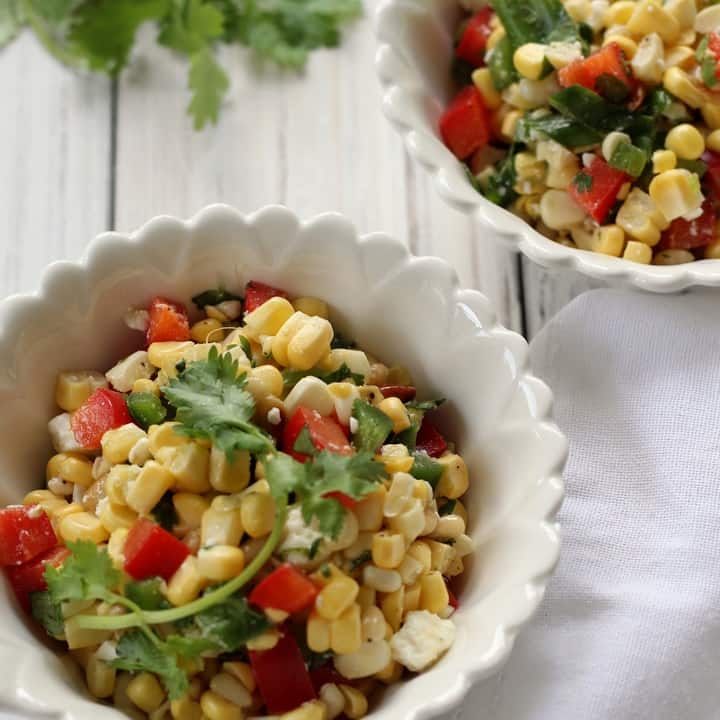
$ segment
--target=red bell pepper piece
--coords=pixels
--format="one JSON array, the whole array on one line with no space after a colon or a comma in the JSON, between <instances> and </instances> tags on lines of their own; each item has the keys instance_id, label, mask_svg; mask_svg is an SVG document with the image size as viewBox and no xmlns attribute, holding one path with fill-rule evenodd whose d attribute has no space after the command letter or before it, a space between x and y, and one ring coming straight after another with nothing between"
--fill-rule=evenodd
<instances>
[{"instance_id":1,"label":"red bell pepper piece","mask_svg":"<svg viewBox=\"0 0 720 720\"><path fill-rule=\"evenodd\" d=\"M703 213L699 218L689 221L679 218L675 219L663 233L658 249L662 250L669 249L684 249L688 250L706 246L715 241L716 213L713 203L709 200L705 200L702 207Z\"/></svg>"},{"instance_id":2,"label":"red bell pepper piece","mask_svg":"<svg viewBox=\"0 0 720 720\"><path fill-rule=\"evenodd\" d=\"M88 399L71 417L71 426L76 439L85 449L99 449L101 445L101 440L105 432L132 422L127 406L125 398L122 393L104 388L98 388Z\"/></svg>"},{"instance_id":3,"label":"red bell pepper piece","mask_svg":"<svg viewBox=\"0 0 720 720\"><path fill-rule=\"evenodd\" d=\"M341 426L329 417L323 417L315 410L303 407L298 407L285 425L283 433L283 450L300 462L304 462L308 459L307 455L294 451L294 445L303 428L307 426L313 445L319 450L326 450L339 454L347 455L352 454L352 448Z\"/></svg>"},{"instance_id":4,"label":"red bell pepper piece","mask_svg":"<svg viewBox=\"0 0 720 720\"><path fill-rule=\"evenodd\" d=\"M269 714L277 715L292 711L304 703L316 699L316 693L299 647L293 636L286 632L272 649L261 651L249 651L249 658L261 696L267 708Z\"/></svg>"},{"instance_id":5,"label":"red bell pepper piece","mask_svg":"<svg viewBox=\"0 0 720 720\"><path fill-rule=\"evenodd\" d=\"M412 386L383 386L379 388L384 398L391 397L395 397L404 402L412 401L416 396L416 388Z\"/></svg>"},{"instance_id":6,"label":"red bell pepper piece","mask_svg":"<svg viewBox=\"0 0 720 720\"><path fill-rule=\"evenodd\" d=\"M465 88L458 93L441 117L439 124L440 133L443 141L454 154L461 160L466 158L489 143L491 136L491 122L489 113L477 88L473 85Z\"/></svg>"},{"instance_id":7,"label":"red bell pepper piece","mask_svg":"<svg viewBox=\"0 0 720 720\"><path fill-rule=\"evenodd\" d=\"M448 586L447 590L449 599L449 605L455 610L459 607L459 603L457 598L451 589Z\"/></svg>"},{"instance_id":8,"label":"red bell pepper piece","mask_svg":"<svg viewBox=\"0 0 720 720\"><path fill-rule=\"evenodd\" d=\"M288 298L288 294L284 291L262 283L254 281L249 281L246 286L245 291L244 307L246 312L251 312L271 298L276 296Z\"/></svg>"},{"instance_id":9,"label":"red bell pepper piece","mask_svg":"<svg viewBox=\"0 0 720 720\"><path fill-rule=\"evenodd\" d=\"M184 561L191 554L189 547L158 525L145 518L140 518L130 529L124 548L125 561L124 570L137 581L158 576L168 581Z\"/></svg>"},{"instance_id":10,"label":"red bell pepper piece","mask_svg":"<svg viewBox=\"0 0 720 720\"><path fill-rule=\"evenodd\" d=\"M324 494L323 497L337 500L344 507L349 510L351 510L357 505L357 501L351 497L339 491L335 491Z\"/></svg>"},{"instance_id":11,"label":"red bell pepper piece","mask_svg":"<svg viewBox=\"0 0 720 720\"><path fill-rule=\"evenodd\" d=\"M254 587L249 596L250 603L262 608L274 608L290 614L302 611L313 604L318 593L318 588L302 573L290 564L283 564Z\"/></svg>"},{"instance_id":12,"label":"red bell pepper piece","mask_svg":"<svg viewBox=\"0 0 720 720\"><path fill-rule=\"evenodd\" d=\"M41 554L57 546L57 539L50 520L45 511L38 504L28 506L10 506L0 510L0 567L14 566L29 562Z\"/></svg>"},{"instance_id":13,"label":"red bell pepper piece","mask_svg":"<svg viewBox=\"0 0 720 720\"><path fill-rule=\"evenodd\" d=\"M181 303L161 297L155 297L149 304L149 323L147 333L147 344L149 345L155 342L176 341L186 341L190 339L190 328L187 308Z\"/></svg>"},{"instance_id":14,"label":"red bell pepper piece","mask_svg":"<svg viewBox=\"0 0 720 720\"><path fill-rule=\"evenodd\" d=\"M427 418L423 417L422 423L417 435L416 442L416 450L425 452L431 457L435 458L440 457L447 451L448 445L444 438Z\"/></svg>"},{"instance_id":15,"label":"red bell pepper piece","mask_svg":"<svg viewBox=\"0 0 720 720\"><path fill-rule=\"evenodd\" d=\"M604 75L609 75L619 80L628 87L628 92L634 88L635 83L625 62L624 54L619 44L612 42L602 48L585 59L578 59L558 71L559 84L563 87L568 87L574 85L580 85L597 92L597 80Z\"/></svg>"},{"instance_id":16,"label":"red bell pepper piece","mask_svg":"<svg viewBox=\"0 0 720 720\"><path fill-rule=\"evenodd\" d=\"M581 207L599 223L603 223L615 202L623 184L630 179L627 174L612 167L596 155L590 166L582 169L576 180L571 183L568 192Z\"/></svg>"},{"instance_id":17,"label":"red bell pepper piece","mask_svg":"<svg viewBox=\"0 0 720 720\"><path fill-rule=\"evenodd\" d=\"M720 154L710 151L706 151L701 158L708 168L702 182L712 193L716 201L720 201Z\"/></svg>"},{"instance_id":18,"label":"red bell pepper piece","mask_svg":"<svg viewBox=\"0 0 720 720\"><path fill-rule=\"evenodd\" d=\"M720 79L720 33L714 31L709 34L708 50L714 57L717 63L715 71L715 77Z\"/></svg>"},{"instance_id":19,"label":"red bell pepper piece","mask_svg":"<svg viewBox=\"0 0 720 720\"><path fill-rule=\"evenodd\" d=\"M485 7L469 19L466 24L459 42L455 51L456 56L476 67L482 67L485 63L485 53L488 39L492 33L490 23L495 14L491 7Z\"/></svg>"},{"instance_id":20,"label":"red bell pepper piece","mask_svg":"<svg viewBox=\"0 0 720 720\"><path fill-rule=\"evenodd\" d=\"M46 590L47 586L44 575L47 564L56 568L61 566L66 558L70 555L70 551L64 546L56 546L25 564L6 568L5 572L9 582L20 604L26 611L30 611L30 602L29 593Z\"/></svg>"}]
</instances>

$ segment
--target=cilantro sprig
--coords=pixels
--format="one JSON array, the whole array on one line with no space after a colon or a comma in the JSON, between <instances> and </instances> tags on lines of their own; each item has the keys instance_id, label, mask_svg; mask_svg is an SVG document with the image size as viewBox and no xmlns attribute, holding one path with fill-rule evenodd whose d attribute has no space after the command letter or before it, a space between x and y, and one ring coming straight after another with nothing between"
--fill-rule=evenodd
<instances>
[{"instance_id":1,"label":"cilantro sprig","mask_svg":"<svg viewBox=\"0 0 720 720\"><path fill-rule=\"evenodd\" d=\"M61 62L72 67L117 75L127 66L139 27L148 21L156 24L158 44L188 59L191 96L188 111L197 130L216 122L229 85L228 75L215 58L220 43L246 45L257 58L286 68L299 69L304 66L310 52L316 48L339 46L341 26L362 14L361 0L205 0L1 0L0 5L0 47L12 41L23 28L29 27L48 51Z\"/></svg>"}]
</instances>

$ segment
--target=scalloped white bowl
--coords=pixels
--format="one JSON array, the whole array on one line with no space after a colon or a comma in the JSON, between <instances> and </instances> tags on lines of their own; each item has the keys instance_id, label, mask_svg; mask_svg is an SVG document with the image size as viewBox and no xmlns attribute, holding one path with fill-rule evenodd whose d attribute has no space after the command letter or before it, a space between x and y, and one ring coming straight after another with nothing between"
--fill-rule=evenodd
<instances>
[{"instance_id":1,"label":"scalloped white bowl","mask_svg":"<svg viewBox=\"0 0 720 720\"><path fill-rule=\"evenodd\" d=\"M615 285L627 285L654 292L674 292L693 286L720 286L720 260L704 260L677 266L649 266L592 252L568 248L543 236L518 217L487 200L472 187L461 164L439 138L438 121L453 92L450 68L453 52L453 38L460 15L459 0L383 0L376 13L376 27L379 43L376 61L377 72L384 87L383 112L401 134L409 154L429 171L442 198L459 211L472 213L491 236L502 240L540 265L550 268L568 268Z\"/></svg>"},{"instance_id":2,"label":"scalloped white bowl","mask_svg":"<svg viewBox=\"0 0 720 720\"><path fill-rule=\"evenodd\" d=\"M221 284L233 289L253 278L286 288L291 294L316 294L331 303L334 324L378 356L408 365L423 395L447 397L441 424L468 461L472 482L467 505L478 553L465 576L460 609L455 616L459 637L449 653L428 672L390 690L372 716L377 720L418 720L437 716L459 703L472 684L498 667L510 652L516 634L536 609L558 557L559 538L554 516L563 496L562 475L567 442L550 420L551 392L527 371L527 345L523 339L499 326L485 296L459 288L455 272L440 259L412 257L400 242L381 234L359 237L354 227L339 215L325 214L303 223L284 207L269 207L247 216L225 206L211 206L186 222L168 217L155 218L133 234L108 233L93 241L79 263L61 262L49 266L35 295L12 297L0 303L0 453L3 467L0 502L18 502L25 492L42 484L49 446L45 424L55 412L52 399L56 372L70 368L106 368L137 344L137 335L123 326L125 309L146 303L155 293L186 300L200 290ZM118 717L118 712L88 699L74 673L41 640L13 603L4 582L0 586L0 706L26 714L80 719Z\"/></svg>"}]
</instances>

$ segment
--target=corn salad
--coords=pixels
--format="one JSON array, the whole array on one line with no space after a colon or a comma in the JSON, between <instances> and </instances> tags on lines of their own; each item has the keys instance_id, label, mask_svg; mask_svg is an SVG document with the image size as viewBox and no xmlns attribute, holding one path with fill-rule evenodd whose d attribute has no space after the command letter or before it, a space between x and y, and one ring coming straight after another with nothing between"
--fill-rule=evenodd
<instances>
[{"instance_id":1,"label":"corn salad","mask_svg":"<svg viewBox=\"0 0 720 720\"><path fill-rule=\"evenodd\" d=\"M180 720L236 720L273 715L288 720L326 720L364 717L378 690L433 665L452 645L456 631L451 617L457 604L450 587L473 551L463 498L470 484L466 463L427 417L441 401L418 402L408 370L384 364L335 333L325 301L310 297L290 298L282 291L252 281L242 299L224 290L210 290L193 298L203 315L192 323L182 303L156 297L147 309L129 311L127 324L146 333L146 349L136 350L105 373L72 370L58 375L55 400L61 411L48 425L55 452L46 463L46 487L28 493L22 505L0 510L0 530L6 522L24 528L12 545L0 550L0 561L21 604L54 637L65 642L84 673L91 694L133 715Z\"/></svg>"},{"instance_id":2,"label":"corn salad","mask_svg":"<svg viewBox=\"0 0 720 720\"><path fill-rule=\"evenodd\" d=\"M568 247L609 255L644 264L671 265L706 259L720 259L720 232L717 213L720 193L720 7L704 0L492 0L472 3L472 14L464 19L458 31L454 62L455 75L462 88L440 119L440 133L446 144L466 166L471 181L485 197L517 214L545 236Z\"/></svg>"}]
</instances>

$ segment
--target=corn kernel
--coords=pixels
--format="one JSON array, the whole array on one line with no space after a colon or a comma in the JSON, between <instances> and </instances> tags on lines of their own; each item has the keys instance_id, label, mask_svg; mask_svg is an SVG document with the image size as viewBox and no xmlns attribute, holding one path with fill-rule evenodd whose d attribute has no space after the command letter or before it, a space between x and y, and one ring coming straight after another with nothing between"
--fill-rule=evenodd
<instances>
[{"instance_id":1,"label":"corn kernel","mask_svg":"<svg viewBox=\"0 0 720 720\"><path fill-rule=\"evenodd\" d=\"M209 508L210 504L207 499L197 494L180 492L173 494L172 498L174 507L182 526L188 530L193 530L201 527L203 514Z\"/></svg>"},{"instance_id":2,"label":"corn kernel","mask_svg":"<svg viewBox=\"0 0 720 720\"><path fill-rule=\"evenodd\" d=\"M375 460L383 463L386 472L391 475L398 473L407 473L411 470L414 463L414 458L410 456L407 447L401 444L388 444L382 446L380 454L375 456Z\"/></svg>"},{"instance_id":3,"label":"corn kernel","mask_svg":"<svg viewBox=\"0 0 720 720\"><path fill-rule=\"evenodd\" d=\"M241 708L227 700L212 690L208 690L201 695L200 704L202 710L203 716L209 720L243 720L243 713Z\"/></svg>"},{"instance_id":4,"label":"corn kernel","mask_svg":"<svg viewBox=\"0 0 720 720\"><path fill-rule=\"evenodd\" d=\"M154 425L149 428L148 432L148 436L150 444L150 452L155 456L162 448L171 447L176 447L188 444L192 441L186 436L179 434L176 430L180 425L176 422L167 422L160 425Z\"/></svg>"},{"instance_id":5,"label":"corn kernel","mask_svg":"<svg viewBox=\"0 0 720 720\"><path fill-rule=\"evenodd\" d=\"M129 529L133 524L137 518L137 513L131 509L123 505L117 505L109 501L101 503L99 517L100 521L107 531L112 534L117 530L123 528Z\"/></svg>"},{"instance_id":6,"label":"corn kernel","mask_svg":"<svg viewBox=\"0 0 720 720\"><path fill-rule=\"evenodd\" d=\"M351 686L340 684L339 688L345 699L345 703L344 712L346 716L352 720L355 720L363 717L367 714L368 706L367 698L357 689Z\"/></svg>"},{"instance_id":7,"label":"corn kernel","mask_svg":"<svg viewBox=\"0 0 720 720\"><path fill-rule=\"evenodd\" d=\"M626 25L632 16L636 8L636 2L633 0L620 0L611 4L606 10L604 14L603 21L605 27L610 27L614 25Z\"/></svg>"},{"instance_id":8,"label":"corn kernel","mask_svg":"<svg viewBox=\"0 0 720 720\"><path fill-rule=\"evenodd\" d=\"M681 249L671 249L658 252L653 259L653 264L663 266L669 266L693 262L695 259L694 255L689 251Z\"/></svg>"},{"instance_id":9,"label":"corn kernel","mask_svg":"<svg viewBox=\"0 0 720 720\"><path fill-rule=\"evenodd\" d=\"M251 651L258 651L269 650L276 646L280 638L279 632L275 629L270 629L256 636L247 642L246 645L247 649Z\"/></svg>"},{"instance_id":10,"label":"corn kernel","mask_svg":"<svg viewBox=\"0 0 720 720\"><path fill-rule=\"evenodd\" d=\"M256 686L256 682L254 674L250 665L246 662L234 661L230 661L223 663L222 670L232 675L242 682L246 689L251 693L255 692Z\"/></svg>"},{"instance_id":11,"label":"corn kernel","mask_svg":"<svg viewBox=\"0 0 720 720\"><path fill-rule=\"evenodd\" d=\"M424 532L426 521L426 511L422 502L413 497L404 511L398 515L388 517L387 524L395 533L400 533L408 544L414 541L418 536Z\"/></svg>"},{"instance_id":12,"label":"corn kernel","mask_svg":"<svg viewBox=\"0 0 720 720\"><path fill-rule=\"evenodd\" d=\"M652 156L653 168L653 173L657 174L675 169L677 165L677 155L671 150L658 150L654 152Z\"/></svg>"},{"instance_id":13,"label":"corn kernel","mask_svg":"<svg viewBox=\"0 0 720 720\"><path fill-rule=\"evenodd\" d=\"M430 550L431 556L430 571L435 572L444 573L453 558L453 549L450 545L432 540L427 540L427 545Z\"/></svg>"},{"instance_id":14,"label":"corn kernel","mask_svg":"<svg viewBox=\"0 0 720 720\"><path fill-rule=\"evenodd\" d=\"M120 427L105 432L101 441L103 456L110 464L117 464L127 462L130 451L137 442L137 441L146 436L145 432L136 425L131 422Z\"/></svg>"},{"instance_id":15,"label":"corn kernel","mask_svg":"<svg viewBox=\"0 0 720 720\"><path fill-rule=\"evenodd\" d=\"M482 96L485 106L491 110L497 110L502 104L502 98L496 89L488 68L478 68L472 74L472 81Z\"/></svg>"},{"instance_id":16,"label":"corn kernel","mask_svg":"<svg viewBox=\"0 0 720 720\"><path fill-rule=\"evenodd\" d=\"M201 446L197 441L160 451L157 457L173 476L178 490L196 493L203 493L210 490L209 473L209 463L210 453L208 448Z\"/></svg>"},{"instance_id":17,"label":"corn kernel","mask_svg":"<svg viewBox=\"0 0 720 720\"><path fill-rule=\"evenodd\" d=\"M241 516L242 524L246 532L253 538L260 538L270 533L273 527L275 518L275 505L271 496L265 493L253 492L242 498L241 505Z\"/></svg>"},{"instance_id":18,"label":"corn kernel","mask_svg":"<svg viewBox=\"0 0 720 720\"><path fill-rule=\"evenodd\" d=\"M315 608L318 614L327 620L334 620L338 618L355 602L359 589L358 583L351 578L345 576L332 579L321 591L318 595L315 602Z\"/></svg>"},{"instance_id":19,"label":"corn kernel","mask_svg":"<svg viewBox=\"0 0 720 720\"><path fill-rule=\"evenodd\" d=\"M322 720L333 720L343 712L345 702L344 697L336 684L332 683L324 683L319 690L319 696L326 709L326 718Z\"/></svg>"},{"instance_id":20,"label":"corn kernel","mask_svg":"<svg viewBox=\"0 0 720 720\"><path fill-rule=\"evenodd\" d=\"M642 242L650 246L656 245L660 239L662 227L658 225L658 220L667 227L667 221L659 211L655 203L650 196L638 188L634 188L619 210L616 219L617 225L623 229L625 233L635 240Z\"/></svg>"},{"instance_id":21,"label":"corn kernel","mask_svg":"<svg viewBox=\"0 0 720 720\"><path fill-rule=\"evenodd\" d=\"M467 491L469 484L468 470L464 461L458 454L449 454L441 457L436 461L444 467L443 474L438 483L435 494L439 497L446 497L452 499L460 497Z\"/></svg>"},{"instance_id":22,"label":"corn kernel","mask_svg":"<svg viewBox=\"0 0 720 720\"><path fill-rule=\"evenodd\" d=\"M127 687L126 692L131 701L138 707L146 713L150 713L158 708L165 701L165 694L160 684L155 675L147 672L143 672L135 676L130 682Z\"/></svg>"},{"instance_id":23,"label":"corn kernel","mask_svg":"<svg viewBox=\"0 0 720 720\"><path fill-rule=\"evenodd\" d=\"M720 240L716 239L716 240L705 248L704 257L706 259L720 259ZM716 238L718 238L718 234L716 229Z\"/></svg>"},{"instance_id":24,"label":"corn kernel","mask_svg":"<svg viewBox=\"0 0 720 720\"><path fill-rule=\"evenodd\" d=\"M671 129L666 136L665 147L675 153L677 157L690 160L696 160L705 152L705 142L702 134L693 125L687 124L680 124Z\"/></svg>"},{"instance_id":25,"label":"corn kernel","mask_svg":"<svg viewBox=\"0 0 720 720\"><path fill-rule=\"evenodd\" d=\"M170 579L168 583L166 595L169 601L176 606L180 606L188 603L196 599L206 584L205 578L201 575L199 571L197 558L191 555L186 558Z\"/></svg>"},{"instance_id":26,"label":"corn kernel","mask_svg":"<svg viewBox=\"0 0 720 720\"><path fill-rule=\"evenodd\" d=\"M638 45L630 38L625 35L615 34L606 36L603 40L603 46L606 46L612 43L619 46L628 60L632 60L638 51Z\"/></svg>"},{"instance_id":27,"label":"corn kernel","mask_svg":"<svg viewBox=\"0 0 720 720\"><path fill-rule=\"evenodd\" d=\"M610 225L601 228L595 250L597 252L608 255L618 257L622 254L625 242L625 233L618 225Z\"/></svg>"},{"instance_id":28,"label":"corn kernel","mask_svg":"<svg viewBox=\"0 0 720 720\"><path fill-rule=\"evenodd\" d=\"M327 714L327 709L323 701L313 700L305 703L299 707L291 711L280 716L279 720L329 720Z\"/></svg>"},{"instance_id":29,"label":"corn kernel","mask_svg":"<svg viewBox=\"0 0 720 720\"><path fill-rule=\"evenodd\" d=\"M410 427L411 423L408 412L402 400L396 397L387 397L378 405L378 409L382 411L393 423L393 432L400 433Z\"/></svg>"},{"instance_id":30,"label":"corn kernel","mask_svg":"<svg viewBox=\"0 0 720 720\"><path fill-rule=\"evenodd\" d=\"M357 652L360 648L362 644L362 628L360 610L359 606L355 602L338 617L330 622L330 646L334 653L341 654L349 654Z\"/></svg>"},{"instance_id":31,"label":"corn kernel","mask_svg":"<svg viewBox=\"0 0 720 720\"><path fill-rule=\"evenodd\" d=\"M109 536L108 532L96 516L84 511L80 511L66 515L60 520L58 528L60 535L65 542L89 541L98 544L106 541Z\"/></svg>"},{"instance_id":32,"label":"corn kernel","mask_svg":"<svg viewBox=\"0 0 720 720\"><path fill-rule=\"evenodd\" d=\"M701 108L707 103L707 95L696 85L685 71L678 67L670 67L665 72L663 79L663 85L666 90L679 99L694 109Z\"/></svg>"},{"instance_id":33,"label":"corn kernel","mask_svg":"<svg viewBox=\"0 0 720 720\"><path fill-rule=\"evenodd\" d=\"M148 349L148 359L150 364L166 372L171 378L176 375L175 365L182 360L184 352L189 350L195 346L191 341L167 341L165 342L156 342L151 344Z\"/></svg>"},{"instance_id":34,"label":"corn kernel","mask_svg":"<svg viewBox=\"0 0 720 720\"><path fill-rule=\"evenodd\" d=\"M373 565L366 565L363 569L363 584L368 587L377 591L386 593L393 592L399 588L402 584L402 580L400 574L395 570L380 568Z\"/></svg>"},{"instance_id":35,"label":"corn kernel","mask_svg":"<svg viewBox=\"0 0 720 720\"><path fill-rule=\"evenodd\" d=\"M382 598L380 606L386 620L390 625L394 633L399 630L402 620L404 609L404 602L405 588L402 586L395 591L387 594Z\"/></svg>"},{"instance_id":36,"label":"corn kernel","mask_svg":"<svg viewBox=\"0 0 720 720\"><path fill-rule=\"evenodd\" d=\"M217 545L210 548L201 549L198 553L198 569L200 574L212 582L223 582L236 576L244 569L245 563L244 553L240 547Z\"/></svg>"},{"instance_id":37,"label":"corn kernel","mask_svg":"<svg viewBox=\"0 0 720 720\"><path fill-rule=\"evenodd\" d=\"M497 46L506 36L506 30L501 26L496 28L495 28L488 38L486 46L487 50L491 50Z\"/></svg>"},{"instance_id":38,"label":"corn kernel","mask_svg":"<svg viewBox=\"0 0 720 720\"><path fill-rule=\"evenodd\" d=\"M244 531L241 512L239 508L222 511L211 507L203 513L201 525L201 542L204 547L211 547L216 545L237 546L241 539Z\"/></svg>"},{"instance_id":39,"label":"corn kernel","mask_svg":"<svg viewBox=\"0 0 720 720\"><path fill-rule=\"evenodd\" d=\"M111 697L115 688L116 670L105 662L99 659L93 654L88 659L86 667L86 681L88 689L93 696L100 699Z\"/></svg>"},{"instance_id":40,"label":"corn kernel","mask_svg":"<svg viewBox=\"0 0 720 720\"><path fill-rule=\"evenodd\" d=\"M102 374L92 371L69 371L59 373L57 380L55 395L56 404L63 410L67 412L72 412L78 409L90 396L96 389L107 386L107 382Z\"/></svg>"},{"instance_id":41,"label":"corn kernel","mask_svg":"<svg viewBox=\"0 0 720 720\"><path fill-rule=\"evenodd\" d=\"M170 704L170 710L173 720L202 720L203 716L202 710L200 704L192 700L188 695L186 695L177 700L172 700Z\"/></svg>"},{"instance_id":42,"label":"corn kernel","mask_svg":"<svg viewBox=\"0 0 720 720\"><path fill-rule=\"evenodd\" d=\"M508 111L503 118L500 127L500 132L503 137L509 140L513 139L519 122L523 115L522 111L516 110Z\"/></svg>"},{"instance_id":43,"label":"corn kernel","mask_svg":"<svg viewBox=\"0 0 720 720\"><path fill-rule=\"evenodd\" d=\"M697 176L684 169L676 169L656 175L650 184L649 193L655 204L669 222L670 221L699 209L704 199Z\"/></svg>"},{"instance_id":44,"label":"corn kernel","mask_svg":"<svg viewBox=\"0 0 720 720\"><path fill-rule=\"evenodd\" d=\"M273 336L277 334L285 323L289 320L295 311L292 305L287 299L277 296L271 298L246 316L245 321L246 330L256 339L263 335Z\"/></svg>"},{"instance_id":45,"label":"corn kernel","mask_svg":"<svg viewBox=\"0 0 720 720\"><path fill-rule=\"evenodd\" d=\"M445 582L441 574L435 571L423 576L420 581L421 588L420 605L421 609L434 613L440 613L448 604L449 600L449 596Z\"/></svg>"},{"instance_id":46,"label":"corn kernel","mask_svg":"<svg viewBox=\"0 0 720 720\"><path fill-rule=\"evenodd\" d=\"M363 585L360 587L356 601L363 610L371 607L376 604L376 590L372 588Z\"/></svg>"},{"instance_id":47,"label":"corn kernel","mask_svg":"<svg viewBox=\"0 0 720 720\"><path fill-rule=\"evenodd\" d=\"M77 617L72 617L65 621L64 628L65 639L70 650L92 647L96 647L111 637L112 631L80 628L77 624Z\"/></svg>"},{"instance_id":48,"label":"corn kernel","mask_svg":"<svg viewBox=\"0 0 720 720\"><path fill-rule=\"evenodd\" d=\"M293 368L301 370L308 370L321 361L330 351L330 346L333 336L333 329L329 322L323 318L305 316L307 319L303 324L287 341L287 365ZM275 355L275 341L273 341L273 355Z\"/></svg>"},{"instance_id":49,"label":"corn kernel","mask_svg":"<svg viewBox=\"0 0 720 720\"><path fill-rule=\"evenodd\" d=\"M210 679L210 689L228 701L239 707L244 708L252 707L253 699L251 694L242 682L233 674L226 672L220 672Z\"/></svg>"},{"instance_id":50,"label":"corn kernel","mask_svg":"<svg viewBox=\"0 0 720 720\"><path fill-rule=\"evenodd\" d=\"M126 493L126 502L132 509L141 514L149 514L153 507L159 502L163 495L175 485L175 479L172 473L165 467L154 461L147 461L134 482L129 483Z\"/></svg>"},{"instance_id":51,"label":"corn kernel","mask_svg":"<svg viewBox=\"0 0 720 720\"><path fill-rule=\"evenodd\" d=\"M108 542L107 551L109 556L117 568L123 568L125 563L124 549L128 534L128 530L125 528L118 528L111 533Z\"/></svg>"},{"instance_id":52,"label":"corn kernel","mask_svg":"<svg viewBox=\"0 0 720 720\"><path fill-rule=\"evenodd\" d=\"M388 685L393 685L401 680L403 672L403 666L394 660L391 660L385 668L373 676Z\"/></svg>"},{"instance_id":53,"label":"corn kernel","mask_svg":"<svg viewBox=\"0 0 720 720\"><path fill-rule=\"evenodd\" d=\"M671 45L676 43L681 33L681 29L678 21L654 0L640 0L627 23L628 28L634 35L643 36L656 32L666 44Z\"/></svg>"},{"instance_id":54,"label":"corn kernel","mask_svg":"<svg viewBox=\"0 0 720 720\"><path fill-rule=\"evenodd\" d=\"M381 484L378 489L364 497L361 501L358 501L353 509L353 512L357 518L360 532L374 532L381 529L383 521L383 513L387 489Z\"/></svg>"},{"instance_id":55,"label":"corn kernel","mask_svg":"<svg viewBox=\"0 0 720 720\"><path fill-rule=\"evenodd\" d=\"M292 301L292 304L296 311L300 311L309 316L318 316L327 319L329 318L329 311L327 303L320 299L313 297L300 297Z\"/></svg>"},{"instance_id":56,"label":"corn kernel","mask_svg":"<svg viewBox=\"0 0 720 720\"><path fill-rule=\"evenodd\" d=\"M92 470L92 462L87 458L77 453L68 453L70 452L53 455L47 465L46 472L47 481L53 478L58 478L66 482L76 484L84 488L88 487L93 483Z\"/></svg>"},{"instance_id":57,"label":"corn kernel","mask_svg":"<svg viewBox=\"0 0 720 720\"><path fill-rule=\"evenodd\" d=\"M546 50L546 46L538 43L528 43L519 47L515 52L513 56L513 62L516 69L522 76L532 80L536 80L540 79L546 66L545 54Z\"/></svg>"},{"instance_id":58,"label":"corn kernel","mask_svg":"<svg viewBox=\"0 0 720 720\"><path fill-rule=\"evenodd\" d=\"M720 25L720 8L715 5L711 4L708 6L701 10L696 16L694 22L694 30L703 34L708 34L717 29L718 25Z\"/></svg>"},{"instance_id":59,"label":"corn kernel","mask_svg":"<svg viewBox=\"0 0 720 720\"><path fill-rule=\"evenodd\" d=\"M308 618L306 630L306 636L308 647L314 652L322 653L330 650L330 622L321 616L316 611L312 611Z\"/></svg>"},{"instance_id":60,"label":"corn kernel","mask_svg":"<svg viewBox=\"0 0 720 720\"><path fill-rule=\"evenodd\" d=\"M712 130L720 129L720 104L709 102L702 106L701 110L703 119L708 127Z\"/></svg>"},{"instance_id":61,"label":"corn kernel","mask_svg":"<svg viewBox=\"0 0 720 720\"><path fill-rule=\"evenodd\" d=\"M150 379L145 378L141 378L134 381L132 388L132 393L147 393L152 394L158 397L160 396L160 389L156 382Z\"/></svg>"},{"instance_id":62,"label":"corn kernel","mask_svg":"<svg viewBox=\"0 0 720 720\"><path fill-rule=\"evenodd\" d=\"M250 477L250 456L248 451L237 451L232 462L228 460L227 455L214 445L210 451L209 464L209 483L215 491L229 493L238 493L247 487Z\"/></svg>"},{"instance_id":63,"label":"corn kernel","mask_svg":"<svg viewBox=\"0 0 720 720\"><path fill-rule=\"evenodd\" d=\"M190 335L193 340L198 343L217 342L223 339L221 331L223 323L216 319L212 318L206 318L195 323L190 330Z\"/></svg>"},{"instance_id":64,"label":"corn kernel","mask_svg":"<svg viewBox=\"0 0 720 720\"><path fill-rule=\"evenodd\" d=\"M692 48L683 45L679 45L667 51L665 55L665 68L678 67L686 70L692 68L696 61L695 53Z\"/></svg>"},{"instance_id":65,"label":"corn kernel","mask_svg":"<svg viewBox=\"0 0 720 720\"><path fill-rule=\"evenodd\" d=\"M363 382L367 382L370 374L370 363L366 354L363 350L344 348L337 348L330 351L328 355L323 358L321 363L321 367L329 371L339 370L345 364L351 371L363 377Z\"/></svg>"},{"instance_id":66,"label":"corn kernel","mask_svg":"<svg viewBox=\"0 0 720 720\"><path fill-rule=\"evenodd\" d=\"M383 531L375 534L372 541L372 557L374 564L381 568L392 569L397 568L402 561L405 554L405 540L402 534Z\"/></svg>"},{"instance_id":67,"label":"corn kernel","mask_svg":"<svg viewBox=\"0 0 720 720\"><path fill-rule=\"evenodd\" d=\"M420 609L421 585L418 578L418 581L410 585L405 588L403 614Z\"/></svg>"},{"instance_id":68,"label":"corn kernel","mask_svg":"<svg viewBox=\"0 0 720 720\"><path fill-rule=\"evenodd\" d=\"M641 242L629 241L623 254L623 258L631 261L643 264L650 264L652 257L652 249L646 244Z\"/></svg>"}]
</instances>

